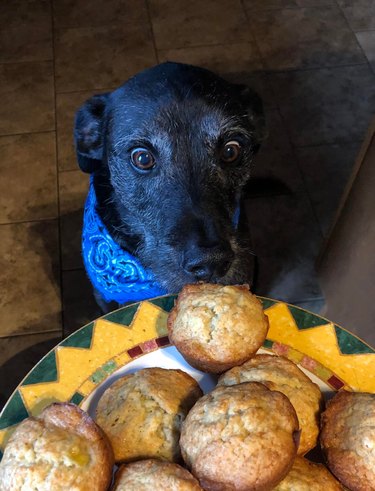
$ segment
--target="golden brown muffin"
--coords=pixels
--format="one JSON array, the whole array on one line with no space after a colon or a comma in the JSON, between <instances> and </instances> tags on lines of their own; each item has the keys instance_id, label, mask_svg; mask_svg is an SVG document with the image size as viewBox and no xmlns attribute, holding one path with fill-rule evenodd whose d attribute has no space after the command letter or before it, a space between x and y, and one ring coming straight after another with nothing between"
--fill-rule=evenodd
<instances>
[{"instance_id":1,"label":"golden brown muffin","mask_svg":"<svg viewBox=\"0 0 375 491\"><path fill-rule=\"evenodd\" d=\"M328 402L326 411L322 415L322 429L320 438L322 447L326 455L329 468L344 485L354 491L375 491L375 394L363 393L356 393L340 391Z\"/></svg>"},{"instance_id":2,"label":"golden brown muffin","mask_svg":"<svg viewBox=\"0 0 375 491\"><path fill-rule=\"evenodd\" d=\"M180 444L183 457L188 466L199 480L201 485L205 490L238 491L246 491L269 490L284 478L291 467L297 451L298 421L294 408L286 397L279 392L269 390L262 384L250 382L232 386L219 386L199 400L190 411L182 426Z\"/></svg>"},{"instance_id":3,"label":"golden brown muffin","mask_svg":"<svg viewBox=\"0 0 375 491\"><path fill-rule=\"evenodd\" d=\"M113 448L116 462L127 462L147 458L159 458L174 461L180 461L180 452L178 442L180 434L180 426L188 411L202 394L201 390L197 382L188 374L180 370L170 370L159 368L147 368L120 378L107 389L99 401L96 414L96 420L108 436Z\"/></svg>"},{"instance_id":4,"label":"golden brown muffin","mask_svg":"<svg viewBox=\"0 0 375 491\"><path fill-rule=\"evenodd\" d=\"M0 464L0 491L42 490L65 491L106 491L111 480L113 463L113 454L109 443L102 431L86 413L73 404L65 403L55 403L46 408L39 417L30 417L21 422L11 437L5 449L3 458Z\"/></svg>"},{"instance_id":5,"label":"golden brown muffin","mask_svg":"<svg viewBox=\"0 0 375 491\"><path fill-rule=\"evenodd\" d=\"M285 358L266 354L256 355L256 356L239 367L235 367L223 374L219 380L219 385L232 385L244 382L260 382L266 385L269 389L281 392L288 397L296 411L301 431L301 437L298 450L298 454L302 455L315 446L316 446L319 432L319 421L323 398L318 386L314 383L291 361Z\"/></svg>"},{"instance_id":6,"label":"golden brown muffin","mask_svg":"<svg viewBox=\"0 0 375 491\"><path fill-rule=\"evenodd\" d=\"M273 491L343 491L343 488L340 484L326 468L325 465L313 463L302 457L297 457L295 460L291 469L285 478L275 487Z\"/></svg>"},{"instance_id":7,"label":"golden brown muffin","mask_svg":"<svg viewBox=\"0 0 375 491\"><path fill-rule=\"evenodd\" d=\"M139 461L121 466L116 475L116 479L113 491L203 491L197 480L185 469L177 464L153 459Z\"/></svg>"},{"instance_id":8,"label":"golden brown muffin","mask_svg":"<svg viewBox=\"0 0 375 491\"><path fill-rule=\"evenodd\" d=\"M263 311L261 302L249 292L247 286L226 286L215 284L194 284L185 286L179 294L174 308L170 313L168 319L168 328L170 340L187 361L194 367L207 372L220 373L234 366L239 365L255 354L265 339L268 331L268 319Z\"/></svg>"}]
</instances>

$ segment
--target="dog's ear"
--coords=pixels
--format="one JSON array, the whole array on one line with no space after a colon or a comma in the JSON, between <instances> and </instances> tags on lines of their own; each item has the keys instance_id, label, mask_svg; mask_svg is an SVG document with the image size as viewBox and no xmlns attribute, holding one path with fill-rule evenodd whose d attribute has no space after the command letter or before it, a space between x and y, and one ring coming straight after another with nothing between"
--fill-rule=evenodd
<instances>
[{"instance_id":1,"label":"dog's ear","mask_svg":"<svg viewBox=\"0 0 375 491\"><path fill-rule=\"evenodd\" d=\"M264 112L262 100L259 96L254 90L249 87L245 85L238 85L240 95L240 99L246 111L247 115L253 126L255 131L254 152L256 153L267 136L265 115Z\"/></svg>"},{"instance_id":2,"label":"dog's ear","mask_svg":"<svg viewBox=\"0 0 375 491\"><path fill-rule=\"evenodd\" d=\"M77 111L75 121L74 137L79 166L85 172L91 173L98 169L103 156L103 132L106 114L106 110L109 94L105 94L95 95L85 102L81 108Z\"/></svg>"}]
</instances>

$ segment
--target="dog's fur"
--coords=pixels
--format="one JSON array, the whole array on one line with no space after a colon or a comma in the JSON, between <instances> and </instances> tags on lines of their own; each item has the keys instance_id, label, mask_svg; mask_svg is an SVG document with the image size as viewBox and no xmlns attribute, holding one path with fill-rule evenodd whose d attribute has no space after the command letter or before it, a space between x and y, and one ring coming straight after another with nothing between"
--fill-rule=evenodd
<instances>
[{"instance_id":1,"label":"dog's fur","mask_svg":"<svg viewBox=\"0 0 375 491\"><path fill-rule=\"evenodd\" d=\"M184 284L200 280L230 284L251 282L251 254L241 233L233 224L233 215L241 197L242 189L249 179L254 155L258 151L263 133L264 121L261 101L255 93L245 86L230 84L212 73L201 68L175 63L165 63L139 73L113 92L92 97L79 110L76 117L75 138L79 164L82 170L94 174L94 185L98 203L98 212L112 237L124 248L137 257L145 267L151 270L160 284L169 292L178 292ZM143 171L134 167L130 160L131 150L137 147L147 148L153 155L156 163L151 170ZM242 146L241 158L232 164L222 162L219 157L220 148L230 140L237 140Z\"/></svg>"}]
</instances>

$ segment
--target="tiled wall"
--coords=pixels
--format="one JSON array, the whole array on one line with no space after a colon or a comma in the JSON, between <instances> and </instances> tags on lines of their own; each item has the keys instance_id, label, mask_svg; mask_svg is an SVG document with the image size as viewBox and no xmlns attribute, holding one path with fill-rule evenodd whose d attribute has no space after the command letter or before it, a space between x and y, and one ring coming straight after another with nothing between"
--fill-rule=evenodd
<instances>
[{"instance_id":1,"label":"tiled wall","mask_svg":"<svg viewBox=\"0 0 375 491\"><path fill-rule=\"evenodd\" d=\"M281 178L292 194L254 197L248 201L249 220L255 249L260 259L259 291L313 307L321 304L321 296L314 269L314 262L375 107L375 2L367 0L170 0L13 0L1 2L0 15L0 363L3 367L4 394L56 339L99 314L82 268L79 241L82 206L87 187L87 177L77 169L72 142L72 122L75 109L92 94L113 88L139 70L167 59L203 65L220 73L231 80L250 84L261 94L265 102L269 127L269 139L259 157L255 175Z\"/></svg>"}]
</instances>

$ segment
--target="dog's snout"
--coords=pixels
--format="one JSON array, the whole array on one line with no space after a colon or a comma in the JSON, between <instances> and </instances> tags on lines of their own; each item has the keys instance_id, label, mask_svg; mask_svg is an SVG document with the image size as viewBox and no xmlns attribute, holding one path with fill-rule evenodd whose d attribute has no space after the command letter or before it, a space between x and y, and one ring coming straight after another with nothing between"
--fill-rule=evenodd
<instances>
[{"instance_id":1,"label":"dog's snout","mask_svg":"<svg viewBox=\"0 0 375 491\"><path fill-rule=\"evenodd\" d=\"M184 269L188 273L192 275L196 280L201 281L208 281L211 279L212 273L210 266L206 263L197 261L191 261L186 264Z\"/></svg>"},{"instance_id":2,"label":"dog's snout","mask_svg":"<svg viewBox=\"0 0 375 491\"><path fill-rule=\"evenodd\" d=\"M185 258L183 266L186 273L193 276L198 281L208 281L217 279L225 275L230 267L234 256L233 252L227 248L213 247L215 248L195 248L189 251Z\"/></svg>"}]
</instances>

